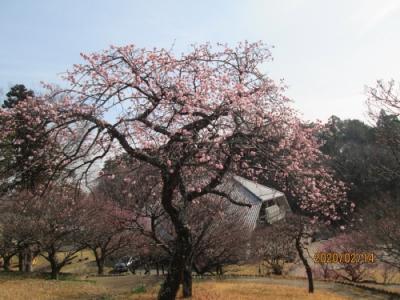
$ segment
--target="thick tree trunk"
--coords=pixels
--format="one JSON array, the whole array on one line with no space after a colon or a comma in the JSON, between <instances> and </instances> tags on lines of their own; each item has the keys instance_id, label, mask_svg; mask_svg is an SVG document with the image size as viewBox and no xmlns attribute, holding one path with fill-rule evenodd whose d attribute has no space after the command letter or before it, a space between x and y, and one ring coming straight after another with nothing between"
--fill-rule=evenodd
<instances>
[{"instance_id":1,"label":"thick tree trunk","mask_svg":"<svg viewBox=\"0 0 400 300\"><path fill-rule=\"evenodd\" d=\"M158 297L159 300L175 300L179 287L181 281L182 273L184 266L184 260L182 257L181 251L177 250L173 256L169 266L168 272L165 280L160 289Z\"/></svg>"},{"instance_id":2,"label":"thick tree trunk","mask_svg":"<svg viewBox=\"0 0 400 300\"><path fill-rule=\"evenodd\" d=\"M183 298L187 298L192 297L192 267L193 263L190 255L186 260L185 262L185 266L183 272L183 280L182 284L183 290Z\"/></svg>"},{"instance_id":3,"label":"thick tree trunk","mask_svg":"<svg viewBox=\"0 0 400 300\"><path fill-rule=\"evenodd\" d=\"M52 266L51 275L51 279L56 280L60 279L59 278L59 269L57 268L53 268Z\"/></svg>"},{"instance_id":4,"label":"thick tree trunk","mask_svg":"<svg viewBox=\"0 0 400 300\"><path fill-rule=\"evenodd\" d=\"M94 249L93 252L94 253L97 267L98 275L103 275L104 273L104 271L105 259L103 255L103 251L100 249L100 253L97 252L97 249Z\"/></svg>"},{"instance_id":5,"label":"thick tree trunk","mask_svg":"<svg viewBox=\"0 0 400 300\"><path fill-rule=\"evenodd\" d=\"M25 256L23 250L20 250L18 253L18 270L21 272L25 271L24 270L24 266L25 264L24 259L25 261Z\"/></svg>"},{"instance_id":6,"label":"thick tree trunk","mask_svg":"<svg viewBox=\"0 0 400 300\"><path fill-rule=\"evenodd\" d=\"M104 258L100 257L102 258L99 258L99 260L96 260L97 265L98 269L98 275L103 275L104 273L104 266L105 262Z\"/></svg>"},{"instance_id":7,"label":"thick tree trunk","mask_svg":"<svg viewBox=\"0 0 400 300\"><path fill-rule=\"evenodd\" d=\"M4 257L3 258L3 265L4 271L8 272L10 271L11 261L11 260L13 256L6 256Z\"/></svg>"},{"instance_id":8,"label":"thick tree trunk","mask_svg":"<svg viewBox=\"0 0 400 300\"><path fill-rule=\"evenodd\" d=\"M33 263L33 254L31 250L32 249L28 249L30 248L26 249L25 257L24 262L24 272L32 272L33 270L32 261Z\"/></svg>"},{"instance_id":9,"label":"thick tree trunk","mask_svg":"<svg viewBox=\"0 0 400 300\"><path fill-rule=\"evenodd\" d=\"M302 262L305 268L307 276L308 282L308 291L309 293L313 293L314 292L314 288L313 279L312 270L304 254L304 252L301 243L301 236L300 236L298 237L297 237L295 242L297 251Z\"/></svg>"},{"instance_id":10,"label":"thick tree trunk","mask_svg":"<svg viewBox=\"0 0 400 300\"><path fill-rule=\"evenodd\" d=\"M48 259L50 263L51 269L51 279L56 280L58 280L61 267L60 266L58 263L56 256L56 254L55 253L48 256Z\"/></svg>"},{"instance_id":11,"label":"thick tree trunk","mask_svg":"<svg viewBox=\"0 0 400 300\"><path fill-rule=\"evenodd\" d=\"M158 299L161 300L171 300L175 299L181 282L183 285L183 294L184 298L191 297L192 293L192 252L191 235L189 229L185 226L179 233L176 241L175 250L174 254L170 263L167 276L159 292Z\"/></svg>"},{"instance_id":12,"label":"thick tree trunk","mask_svg":"<svg viewBox=\"0 0 400 300\"><path fill-rule=\"evenodd\" d=\"M223 274L223 266L219 264L217 267L216 271L217 275L222 276Z\"/></svg>"},{"instance_id":13,"label":"thick tree trunk","mask_svg":"<svg viewBox=\"0 0 400 300\"><path fill-rule=\"evenodd\" d=\"M176 234L175 246L174 253L170 262L167 276L159 292L158 297L159 300L172 300L176 299L180 284L183 282L184 298L191 297L192 293L192 276L191 272L192 264L192 239L190 229L186 223L186 202L184 208L178 209L174 207L172 203L174 191L178 184L178 177L173 174L163 174L163 180L162 203L163 207L169 216L174 227Z\"/></svg>"},{"instance_id":14,"label":"thick tree trunk","mask_svg":"<svg viewBox=\"0 0 400 300\"><path fill-rule=\"evenodd\" d=\"M34 256L32 251L29 246L22 249L18 252L18 256L19 260L18 267L20 272L32 272L32 266L33 256Z\"/></svg>"}]
</instances>

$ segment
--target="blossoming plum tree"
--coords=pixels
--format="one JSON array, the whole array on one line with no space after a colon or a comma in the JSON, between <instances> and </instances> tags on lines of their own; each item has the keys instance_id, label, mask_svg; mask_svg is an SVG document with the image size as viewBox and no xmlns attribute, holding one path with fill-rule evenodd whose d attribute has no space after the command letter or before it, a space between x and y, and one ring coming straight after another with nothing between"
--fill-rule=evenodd
<instances>
[{"instance_id":1,"label":"blossoming plum tree","mask_svg":"<svg viewBox=\"0 0 400 300\"><path fill-rule=\"evenodd\" d=\"M27 120L25 124L32 126L41 120L46 120L46 134L64 145L52 161L54 171L69 166L71 171L80 170L79 174L83 180L97 160L113 155L124 153L131 158L150 165L158 170L161 181L159 201L172 223L176 236L175 244L168 275L159 293L159 299L175 299L183 273L191 274L192 238L188 224L187 207L201 201L202 197L209 194L224 198L238 205L245 205L232 199L218 187L225 177L240 170L254 178L264 172L296 196L301 207L313 214L334 220L340 217L338 212L350 208L342 185L334 180L329 170L323 166L318 142L313 134L314 129L303 126L296 114L289 106L289 100L283 95L284 89L260 71L260 66L271 58L269 50L261 43L251 43L243 42L233 48L219 44L214 47L208 44L193 47L190 52L177 56L171 51L163 49L145 50L131 45L122 47L113 46L102 52L82 56L85 62L75 66L64 75L69 87L61 90L50 86L48 96L31 101L31 108L40 112L41 117ZM21 108L17 106L2 112L4 119L1 139L12 133L14 126L13 116ZM184 296L191 296L191 283L184 288ZM252 164L258 156L263 158Z\"/></svg>"}]
</instances>

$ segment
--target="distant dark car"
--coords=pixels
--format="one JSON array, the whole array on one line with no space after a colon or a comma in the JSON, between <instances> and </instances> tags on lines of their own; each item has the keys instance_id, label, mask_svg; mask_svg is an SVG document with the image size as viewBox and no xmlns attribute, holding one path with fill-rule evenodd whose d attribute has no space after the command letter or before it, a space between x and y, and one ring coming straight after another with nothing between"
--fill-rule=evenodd
<instances>
[{"instance_id":1,"label":"distant dark car","mask_svg":"<svg viewBox=\"0 0 400 300\"><path fill-rule=\"evenodd\" d=\"M128 272L129 269L126 263L120 262L118 263L116 263L113 268L113 273L121 273Z\"/></svg>"},{"instance_id":2,"label":"distant dark car","mask_svg":"<svg viewBox=\"0 0 400 300\"><path fill-rule=\"evenodd\" d=\"M128 272L133 263L133 258L128 256L121 258L119 262L115 264L113 268L112 273L121 273Z\"/></svg>"}]
</instances>

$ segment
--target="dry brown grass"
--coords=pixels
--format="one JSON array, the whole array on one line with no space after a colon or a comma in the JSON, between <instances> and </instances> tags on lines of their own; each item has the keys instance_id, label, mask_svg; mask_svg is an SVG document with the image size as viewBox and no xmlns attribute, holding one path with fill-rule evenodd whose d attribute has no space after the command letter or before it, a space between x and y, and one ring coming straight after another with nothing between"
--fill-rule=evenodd
<instances>
[{"instance_id":1,"label":"dry brown grass","mask_svg":"<svg viewBox=\"0 0 400 300\"><path fill-rule=\"evenodd\" d=\"M72 262L72 263L65 266L61 271L65 273L82 274L93 274L97 273L97 269L94 256L92 251L86 249L81 251L76 254L76 258ZM46 272L50 271L50 265L47 260L42 257L43 256L39 256L34 259L33 265L33 270L40 272ZM17 271L18 269L18 257L14 256L12 260L12 270ZM62 251L58 255L61 259L65 255ZM105 272L109 272L112 268L105 267Z\"/></svg>"},{"instance_id":2,"label":"dry brown grass","mask_svg":"<svg viewBox=\"0 0 400 300\"><path fill-rule=\"evenodd\" d=\"M384 281L384 271L382 266L379 266L379 267L372 269L371 269L369 273L371 278L372 279L379 283L383 283ZM396 284L400 284L400 272L398 272L395 270L391 270L390 274L389 272L390 282L388 283Z\"/></svg>"},{"instance_id":3,"label":"dry brown grass","mask_svg":"<svg viewBox=\"0 0 400 300\"><path fill-rule=\"evenodd\" d=\"M289 300L293 299L300 300L341 300L350 299L344 297L332 294L333 293L318 291L313 294L308 294L304 288L290 287L288 286L257 283L236 282L202 282L194 284L193 296L192 300L215 300L219 299L240 300L252 300L256 299L265 300ZM130 295L125 295L114 298L120 300L124 299L137 300L146 300L155 299L158 289L154 288L145 294Z\"/></svg>"},{"instance_id":4,"label":"dry brown grass","mask_svg":"<svg viewBox=\"0 0 400 300\"><path fill-rule=\"evenodd\" d=\"M24 300L29 299L44 300L106 299L121 300L125 299L136 300L145 300L156 299L158 287L149 288L147 292L142 294L136 294L127 289L122 290L111 288L100 281L96 283L79 281L55 281L39 279L3 279L0 282L0 299L5 300ZM231 281L217 282L208 281L194 283L194 296L191 300L215 300L219 299L240 300L251 300L255 299L266 300L294 299L299 300L342 300L349 299L328 292L318 291L314 294L308 294L304 288L258 283Z\"/></svg>"},{"instance_id":5,"label":"dry brown grass","mask_svg":"<svg viewBox=\"0 0 400 300\"><path fill-rule=\"evenodd\" d=\"M230 265L225 267L224 270L227 275L259 275L259 264L244 264L242 265ZM366 280L372 280L378 283L384 283L384 270L382 266L378 265L374 266L374 264L367 273ZM285 264L284 275L276 278L295 278L299 276L298 274L294 274L291 270L295 269L296 265L292 263ZM389 274L390 279L388 283L391 284L400 284L400 272L395 270L391 270ZM262 264L261 267L261 274L265 275L266 269Z\"/></svg>"},{"instance_id":6,"label":"dry brown grass","mask_svg":"<svg viewBox=\"0 0 400 300\"><path fill-rule=\"evenodd\" d=\"M0 300L25 300L30 299L41 300L72 299L70 300L79 299L101 299L101 296L108 294L108 290L105 288L89 282L63 281L55 281L39 279L22 279L18 280L10 280L0 281Z\"/></svg>"},{"instance_id":7,"label":"dry brown grass","mask_svg":"<svg viewBox=\"0 0 400 300\"><path fill-rule=\"evenodd\" d=\"M234 274L235 275L257 275L259 271L259 264L245 264L241 265L230 265L225 267L224 270L228 275Z\"/></svg>"}]
</instances>

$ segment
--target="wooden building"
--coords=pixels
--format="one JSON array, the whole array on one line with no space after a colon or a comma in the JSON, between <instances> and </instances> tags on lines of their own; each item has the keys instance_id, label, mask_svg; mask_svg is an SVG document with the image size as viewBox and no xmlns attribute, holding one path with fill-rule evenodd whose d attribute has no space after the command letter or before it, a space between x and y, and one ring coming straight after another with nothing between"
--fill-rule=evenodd
<instances>
[{"instance_id":1,"label":"wooden building","mask_svg":"<svg viewBox=\"0 0 400 300\"><path fill-rule=\"evenodd\" d=\"M291 211L288 201L283 193L274 189L244 178L239 176L232 176L221 186L221 190L229 194L232 199L238 202L250 204L251 207L240 206L232 204L231 207L232 211L240 217L249 231L253 231L259 224L272 224L284 218L286 214Z\"/></svg>"}]
</instances>

